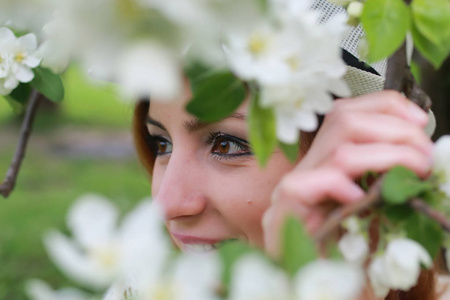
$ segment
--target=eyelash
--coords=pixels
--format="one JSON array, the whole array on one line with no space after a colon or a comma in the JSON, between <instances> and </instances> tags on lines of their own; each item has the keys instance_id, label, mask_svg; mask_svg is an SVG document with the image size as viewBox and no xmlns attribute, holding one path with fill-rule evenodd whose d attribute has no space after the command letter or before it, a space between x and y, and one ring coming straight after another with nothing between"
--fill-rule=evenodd
<instances>
[{"instance_id":1,"label":"eyelash","mask_svg":"<svg viewBox=\"0 0 450 300\"><path fill-rule=\"evenodd\" d=\"M215 158L220 160L223 159L231 159L236 157L247 156L252 155L248 142L242 139L217 131L219 132L211 132L206 140L206 144L211 147L211 155ZM229 154L224 154L218 153L213 151L214 147L218 147L218 144L221 140L232 144L242 152ZM173 151L163 152L158 152L159 147L158 142L162 142L173 147L172 143L167 139L159 135L151 136L153 143L156 155L159 156L171 153Z\"/></svg>"},{"instance_id":2,"label":"eyelash","mask_svg":"<svg viewBox=\"0 0 450 300\"><path fill-rule=\"evenodd\" d=\"M211 155L215 158L220 160L223 159L230 159L243 156L247 156L252 155L248 142L244 140L231 135L225 134L219 131L217 132L211 132L207 138L206 142L211 148ZM223 154L217 153L212 151L214 147L220 146L218 144L221 138L226 142L231 143L241 151L243 152L231 154Z\"/></svg>"}]
</instances>

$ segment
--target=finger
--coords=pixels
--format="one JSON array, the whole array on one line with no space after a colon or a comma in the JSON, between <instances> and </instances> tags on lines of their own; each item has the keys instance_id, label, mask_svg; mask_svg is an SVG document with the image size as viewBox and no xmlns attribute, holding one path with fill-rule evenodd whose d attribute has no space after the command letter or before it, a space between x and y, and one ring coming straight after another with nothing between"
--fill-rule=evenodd
<instances>
[{"instance_id":1,"label":"finger","mask_svg":"<svg viewBox=\"0 0 450 300\"><path fill-rule=\"evenodd\" d=\"M290 203L291 207L295 205L311 206L317 205L327 200L332 199L343 204L353 203L364 197L364 191L358 186L346 175L341 171L335 168L322 168L306 172L295 171L284 177L273 193L273 199L275 203L282 202Z\"/></svg>"},{"instance_id":2,"label":"finger","mask_svg":"<svg viewBox=\"0 0 450 300\"><path fill-rule=\"evenodd\" d=\"M318 167L334 154L339 147L344 144L383 143L389 143L401 145L411 146L422 152L426 155L431 155L433 147L432 143L428 136L417 126L398 118L386 115L379 115L355 113L356 114L343 116L342 119L336 119L323 125L319 132L310 149L303 158L301 163L296 168L300 170L310 170Z\"/></svg>"},{"instance_id":3,"label":"finger","mask_svg":"<svg viewBox=\"0 0 450 300\"><path fill-rule=\"evenodd\" d=\"M401 94L395 91L382 91L379 92L368 94L356 98L346 99L340 99L335 102L335 106L331 114L340 112L341 111L355 111L371 113L380 113L393 115L415 123L423 128L427 123L428 119L428 115L418 106Z\"/></svg>"},{"instance_id":4,"label":"finger","mask_svg":"<svg viewBox=\"0 0 450 300\"><path fill-rule=\"evenodd\" d=\"M428 176L432 165L430 155L426 155L421 151L409 146L390 144L378 143L376 144L345 144L341 146L330 156L325 164L337 168L352 178L358 178L367 171L384 172L397 165L400 165L410 169L423 178Z\"/></svg>"}]
</instances>

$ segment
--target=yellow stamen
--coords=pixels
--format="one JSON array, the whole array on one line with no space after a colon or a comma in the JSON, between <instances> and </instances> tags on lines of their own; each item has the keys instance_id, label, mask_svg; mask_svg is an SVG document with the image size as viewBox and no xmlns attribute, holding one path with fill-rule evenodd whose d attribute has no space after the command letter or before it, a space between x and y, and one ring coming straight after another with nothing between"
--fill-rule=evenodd
<instances>
[{"instance_id":1,"label":"yellow stamen","mask_svg":"<svg viewBox=\"0 0 450 300\"><path fill-rule=\"evenodd\" d=\"M15 59L18 63L22 63L23 61L26 57L26 53L22 52L20 52L16 54Z\"/></svg>"},{"instance_id":2,"label":"yellow stamen","mask_svg":"<svg viewBox=\"0 0 450 300\"><path fill-rule=\"evenodd\" d=\"M96 249L91 252L91 254L97 262L98 261L102 266L103 266L107 268L113 267L117 261L118 257L117 252L111 249Z\"/></svg>"},{"instance_id":3,"label":"yellow stamen","mask_svg":"<svg viewBox=\"0 0 450 300\"><path fill-rule=\"evenodd\" d=\"M303 98L299 98L299 100L298 98L296 102L295 100L295 106L297 109L301 109L302 106L304 102L304 99Z\"/></svg>"},{"instance_id":4,"label":"yellow stamen","mask_svg":"<svg viewBox=\"0 0 450 300\"><path fill-rule=\"evenodd\" d=\"M268 46L268 40L259 34L254 34L250 39L250 40L248 44L249 51L256 55L260 54L266 50Z\"/></svg>"},{"instance_id":5,"label":"yellow stamen","mask_svg":"<svg viewBox=\"0 0 450 300\"><path fill-rule=\"evenodd\" d=\"M286 61L288 65L293 71L298 70L300 65L300 61L298 57L292 56L288 58L287 57Z\"/></svg>"}]
</instances>

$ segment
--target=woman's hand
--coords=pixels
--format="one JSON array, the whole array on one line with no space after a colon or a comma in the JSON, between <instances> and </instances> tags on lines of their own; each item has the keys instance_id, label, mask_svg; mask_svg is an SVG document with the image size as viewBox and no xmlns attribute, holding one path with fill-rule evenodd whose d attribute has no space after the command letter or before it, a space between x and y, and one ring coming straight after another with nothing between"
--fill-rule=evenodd
<instances>
[{"instance_id":1,"label":"woman's hand","mask_svg":"<svg viewBox=\"0 0 450 300\"><path fill-rule=\"evenodd\" d=\"M432 142L423 130L428 120L427 114L399 93L392 91L384 91L352 99L344 99L336 101L334 108L325 118L323 124L309 150L293 171L285 175L273 192L272 202L263 219L266 249L270 254L277 255L279 242L279 231L287 214L295 214L303 220L308 231L312 233L319 228L333 207L353 203L363 198L364 192L354 181L367 171L384 172L396 165L402 165L414 171L420 176L424 177L428 175L431 165Z\"/></svg>"}]
</instances>

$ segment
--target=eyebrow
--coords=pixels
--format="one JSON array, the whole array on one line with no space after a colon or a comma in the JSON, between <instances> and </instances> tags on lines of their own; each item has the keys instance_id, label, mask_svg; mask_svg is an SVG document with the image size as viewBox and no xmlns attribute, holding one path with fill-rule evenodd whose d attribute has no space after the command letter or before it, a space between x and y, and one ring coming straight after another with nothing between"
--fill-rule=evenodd
<instances>
[{"instance_id":1,"label":"eyebrow","mask_svg":"<svg viewBox=\"0 0 450 300\"><path fill-rule=\"evenodd\" d=\"M199 118L194 118L190 120L188 120L183 122L183 126L187 131L192 133L200 130L207 126L211 125L211 123L203 122L198 119ZM223 119L222 120L222 121L228 119L246 120L247 116L245 114L238 112L234 112L234 113L230 115ZM155 120L148 116L146 118L146 123L147 123L162 129L162 130L167 131L165 127L159 122Z\"/></svg>"}]
</instances>

